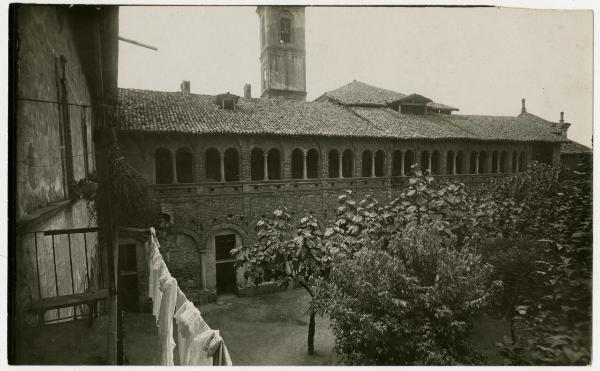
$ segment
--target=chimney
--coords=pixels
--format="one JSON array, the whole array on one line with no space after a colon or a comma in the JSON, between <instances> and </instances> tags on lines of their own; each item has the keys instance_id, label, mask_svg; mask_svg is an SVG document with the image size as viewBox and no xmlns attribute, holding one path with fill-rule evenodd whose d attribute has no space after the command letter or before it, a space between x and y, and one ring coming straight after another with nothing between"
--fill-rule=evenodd
<instances>
[{"instance_id":1,"label":"chimney","mask_svg":"<svg viewBox=\"0 0 600 371\"><path fill-rule=\"evenodd\" d=\"M243 97L246 99L250 99L251 97L251 85L247 83L245 83L243 89Z\"/></svg>"},{"instance_id":2,"label":"chimney","mask_svg":"<svg viewBox=\"0 0 600 371\"><path fill-rule=\"evenodd\" d=\"M566 123L564 120L564 112L560 112L560 120L558 124L558 128L560 133L562 137L567 138L567 133L568 129L571 125L570 123Z\"/></svg>"},{"instance_id":3,"label":"chimney","mask_svg":"<svg viewBox=\"0 0 600 371\"><path fill-rule=\"evenodd\" d=\"M564 124L564 112L560 112L560 124Z\"/></svg>"},{"instance_id":4,"label":"chimney","mask_svg":"<svg viewBox=\"0 0 600 371\"><path fill-rule=\"evenodd\" d=\"M521 112L522 114L527 112L526 109L525 98L522 98L522 107Z\"/></svg>"},{"instance_id":5,"label":"chimney","mask_svg":"<svg viewBox=\"0 0 600 371\"><path fill-rule=\"evenodd\" d=\"M184 80L183 80L180 85L181 91L184 94L189 95L190 93L190 81Z\"/></svg>"}]
</instances>

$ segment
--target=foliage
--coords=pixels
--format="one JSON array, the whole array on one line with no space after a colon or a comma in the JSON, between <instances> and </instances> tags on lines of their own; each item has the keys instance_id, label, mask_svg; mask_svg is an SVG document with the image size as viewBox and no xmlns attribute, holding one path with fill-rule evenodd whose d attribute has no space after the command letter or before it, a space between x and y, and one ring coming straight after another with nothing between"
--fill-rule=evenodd
<instances>
[{"instance_id":1,"label":"foliage","mask_svg":"<svg viewBox=\"0 0 600 371\"><path fill-rule=\"evenodd\" d=\"M514 321L516 336L499 344L502 353L511 364L580 365L590 363L591 329L592 218L591 180L587 176L534 163L527 173L521 174L496 189L492 198L509 197L522 207L522 212L516 220L514 232L530 240L529 246L520 246L526 250L523 254L535 257L529 268L531 272L524 283L515 285L514 314L510 319ZM510 259L500 259L495 264L500 271L504 270L506 274L518 275L518 265L511 267ZM509 249L505 249L497 256L515 256Z\"/></svg>"},{"instance_id":2,"label":"foliage","mask_svg":"<svg viewBox=\"0 0 600 371\"><path fill-rule=\"evenodd\" d=\"M332 269L330 280L321 282L313 306L322 313L328 313L336 339L334 351L348 364L368 365L452 364L477 362L473 352L466 346L465 339L470 327L472 316L488 303L492 290L487 284L491 270L490 266L482 263L480 257L467 249L460 250L441 242L445 238L434 223L426 222L404 233L393 235L386 251L367 243L351 257L338 256Z\"/></svg>"},{"instance_id":3,"label":"foliage","mask_svg":"<svg viewBox=\"0 0 600 371\"><path fill-rule=\"evenodd\" d=\"M154 225L159 225L161 220L159 207L149 196L146 189L145 181L138 172L133 169L118 152L113 150L108 153L109 158L108 179L102 179L95 198L102 197L101 192L110 192L116 224L122 226L133 226L146 227Z\"/></svg>"},{"instance_id":4,"label":"foliage","mask_svg":"<svg viewBox=\"0 0 600 371\"><path fill-rule=\"evenodd\" d=\"M301 218L297 226L294 225L286 208L280 205L273 213L273 217L259 220L256 226L256 241L254 245L235 248L231 250L232 255L236 256L238 267L243 266L245 270L245 277L250 279L256 284L264 281L277 280L282 285L287 287L292 282L298 284L306 289L312 297L314 293L314 286L317 281L329 274L331 259L327 246L323 242L323 235L319 227L317 219L313 215L308 215ZM310 311L310 317L308 343L308 354L314 353L315 312Z\"/></svg>"}]
</instances>

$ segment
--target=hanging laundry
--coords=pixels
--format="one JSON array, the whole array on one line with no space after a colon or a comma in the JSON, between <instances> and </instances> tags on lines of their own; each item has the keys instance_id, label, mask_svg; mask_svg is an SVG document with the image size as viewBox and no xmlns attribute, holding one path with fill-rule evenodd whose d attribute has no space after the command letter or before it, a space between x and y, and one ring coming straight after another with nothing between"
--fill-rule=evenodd
<instances>
[{"instance_id":1,"label":"hanging laundry","mask_svg":"<svg viewBox=\"0 0 600 371\"><path fill-rule=\"evenodd\" d=\"M177 341L180 360L181 365L187 365L187 357L189 346L194 337L210 329L202 317L199 310L190 301L186 301L177 311L175 315L178 330Z\"/></svg>"},{"instance_id":2,"label":"hanging laundry","mask_svg":"<svg viewBox=\"0 0 600 371\"><path fill-rule=\"evenodd\" d=\"M158 334L161 351L161 365L165 365L170 366L174 365L173 356L173 351L176 345L173 336L173 318L175 310L175 306L177 293L177 281L167 273L167 274L160 279L160 289L162 293L162 297L159 314L158 325Z\"/></svg>"},{"instance_id":3,"label":"hanging laundry","mask_svg":"<svg viewBox=\"0 0 600 371\"><path fill-rule=\"evenodd\" d=\"M221 338L221 340L218 347L216 351L213 355L213 365L216 366L232 366L232 362L229 353L225 344Z\"/></svg>"}]
</instances>

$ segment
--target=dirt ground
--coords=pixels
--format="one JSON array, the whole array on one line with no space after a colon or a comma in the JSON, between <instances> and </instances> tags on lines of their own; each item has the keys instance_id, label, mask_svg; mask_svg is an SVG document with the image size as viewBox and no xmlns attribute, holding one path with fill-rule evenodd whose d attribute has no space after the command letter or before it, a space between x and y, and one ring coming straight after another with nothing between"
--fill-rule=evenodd
<instances>
[{"instance_id":1,"label":"dirt ground","mask_svg":"<svg viewBox=\"0 0 600 371\"><path fill-rule=\"evenodd\" d=\"M249 365L336 365L336 356L332 351L335 339L329 327L329 322L325 319L317 317L316 325L315 344L316 354L310 357L307 353L307 345L308 317L305 313L309 296L303 289L292 289L284 292L241 298L234 296L222 297L215 303L206 304L199 307L206 322L214 329L219 329L230 353L233 364L238 366ZM131 365L159 365L156 328L152 314L143 314L127 314L124 320L126 357ZM476 328L469 340L473 347L487 357L489 365L501 365L502 360L493 344L509 333L506 322L483 318L476 321Z\"/></svg>"},{"instance_id":2,"label":"dirt ground","mask_svg":"<svg viewBox=\"0 0 600 371\"><path fill-rule=\"evenodd\" d=\"M199 307L204 318L211 328L219 330L228 349L234 365L334 365L336 361L332 351L334 340L327 320L317 317L315 337L315 355L309 356L307 350L308 317L305 313L309 296L302 288L284 292L241 298L234 296L222 297L215 303L206 304ZM155 365L159 364L156 330L151 314L127 314L124 319L125 333L125 351L130 365Z\"/></svg>"}]
</instances>

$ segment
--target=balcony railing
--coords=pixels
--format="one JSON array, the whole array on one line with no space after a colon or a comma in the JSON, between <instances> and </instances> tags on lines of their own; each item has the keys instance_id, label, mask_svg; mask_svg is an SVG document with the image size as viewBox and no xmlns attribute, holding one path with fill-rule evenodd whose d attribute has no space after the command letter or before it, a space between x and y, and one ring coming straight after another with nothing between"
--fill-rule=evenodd
<instances>
[{"instance_id":1,"label":"balcony railing","mask_svg":"<svg viewBox=\"0 0 600 371\"><path fill-rule=\"evenodd\" d=\"M341 178L294 179L226 182L217 182L166 184L148 186L151 196L155 197L190 196L252 194L279 192L302 192L306 191L356 189L368 188L372 189L381 188L397 187L407 184L411 176L398 176L394 177L363 177ZM468 184L482 183L492 178L499 178L514 175L510 173L491 173L488 174L433 175L433 177L440 180L456 181Z\"/></svg>"}]
</instances>

